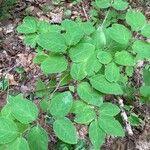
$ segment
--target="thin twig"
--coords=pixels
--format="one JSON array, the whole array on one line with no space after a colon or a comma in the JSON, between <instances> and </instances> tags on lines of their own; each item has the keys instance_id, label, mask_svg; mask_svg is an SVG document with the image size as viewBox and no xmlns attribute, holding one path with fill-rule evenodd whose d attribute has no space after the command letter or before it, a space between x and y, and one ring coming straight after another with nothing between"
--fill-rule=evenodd
<instances>
[{"instance_id":1,"label":"thin twig","mask_svg":"<svg viewBox=\"0 0 150 150\"><path fill-rule=\"evenodd\" d=\"M45 88L39 90L35 90L34 92L38 92L47 91L51 89L58 87L56 86L53 86ZM68 87L70 86L60 86L59 89L69 88Z\"/></svg>"},{"instance_id":2,"label":"thin twig","mask_svg":"<svg viewBox=\"0 0 150 150\"><path fill-rule=\"evenodd\" d=\"M58 89L61 83L66 77L67 75L63 77L58 83L56 87L50 96L50 98L51 100L54 94Z\"/></svg>"},{"instance_id":3,"label":"thin twig","mask_svg":"<svg viewBox=\"0 0 150 150\"><path fill-rule=\"evenodd\" d=\"M110 12L110 8L107 12L107 13L102 23L98 28L98 29L103 28L104 24L106 21Z\"/></svg>"},{"instance_id":4,"label":"thin twig","mask_svg":"<svg viewBox=\"0 0 150 150\"><path fill-rule=\"evenodd\" d=\"M5 72L4 71L3 76L7 76L5 75L9 74L9 72L15 68L20 65L20 62L19 62L13 66Z\"/></svg>"},{"instance_id":5,"label":"thin twig","mask_svg":"<svg viewBox=\"0 0 150 150\"><path fill-rule=\"evenodd\" d=\"M86 12L83 4L82 5L82 9L84 14L86 18L86 20L89 20L89 17Z\"/></svg>"},{"instance_id":6,"label":"thin twig","mask_svg":"<svg viewBox=\"0 0 150 150\"><path fill-rule=\"evenodd\" d=\"M124 107L124 105L123 100L119 97L117 97L119 105L120 105L121 113L121 115L125 124L125 127L127 131L128 135L133 135L132 127L131 126L128 120L127 114L126 113L123 107Z\"/></svg>"}]
</instances>

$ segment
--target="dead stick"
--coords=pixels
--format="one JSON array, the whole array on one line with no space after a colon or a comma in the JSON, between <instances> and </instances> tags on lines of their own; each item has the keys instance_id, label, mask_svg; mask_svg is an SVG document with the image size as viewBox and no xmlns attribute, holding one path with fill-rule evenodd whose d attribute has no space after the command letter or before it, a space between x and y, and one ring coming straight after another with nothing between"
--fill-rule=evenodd
<instances>
[{"instance_id":1,"label":"dead stick","mask_svg":"<svg viewBox=\"0 0 150 150\"><path fill-rule=\"evenodd\" d=\"M87 21L89 20L89 18L87 14L83 4L82 5L82 9L84 14Z\"/></svg>"},{"instance_id":2,"label":"dead stick","mask_svg":"<svg viewBox=\"0 0 150 150\"><path fill-rule=\"evenodd\" d=\"M124 107L124 105L123 100L119 97L117 97L119 105L120 105L121 113L121 115L125 124L125 127L127 131L128 135L133 135L133 133L130 123L129 123L127 115L123 107Z\"/></svg>"}]
</instances>

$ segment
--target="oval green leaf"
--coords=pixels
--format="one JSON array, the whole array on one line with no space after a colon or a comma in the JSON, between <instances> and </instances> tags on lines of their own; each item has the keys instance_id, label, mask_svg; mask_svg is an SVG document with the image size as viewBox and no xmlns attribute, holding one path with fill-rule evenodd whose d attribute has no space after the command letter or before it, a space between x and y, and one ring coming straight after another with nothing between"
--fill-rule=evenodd
<instances>
[{"instance_id":1,"label":"oval green leaf","mask_svg":"<svg viewBox=\"0 0 150 150\"><path fill-rule=\"evenodd\" d=\"M21 137L18 137L17 139L8 145L7 144L7 148L4 150L30 150L29 147L28 143L25 138Z\"/></svg>"},{"instance_id":2,"label":"oval green leaf","mask_svg":"<svg viewBox=\"0 0 150 150\"><path fill-rule=\"evenodd\" d=\"M91 141L91 142L93 145L95 149L95 150L99 150L102 145L105 141L105 137L106 135L104 131L100 128L99 127L98 123L96 120L92 122L89 127L89 137Z\"/></svg>"},{"instance_id":3,"label":"oval green leaf","mask_svg":"<svg viewBox=\"0 0 150 150\"><path fill-rule=\"evenodd\" d=\"M56 120L53 125L53 129L57 137L64 142L70 144L77 144L77 137L78 139L77 134L77 132L75 127L71 121L67 118L63 118L63 119Z\"/></svg>"},{"instance_id":4,"label":"oval green leaf","mask_svg":"<svg viewBox=\"0 0 150 150\"><path fill-rule=\"evenodd\" d=\"M96 75L94 74L96 73L101 69L102 65L98 60L98 57L97 59L95 52L94 54L90 56L86 63L86 71L88 76Z\"/></svg>"},{"instance_id":5,"label":"oval green leaf","mask_svg":"<svg viewBox=\"0 0 150 150\"><path fill-rule=\"evenodd\" d=\"M18 129L15 123L12 121L8 119L1 117L0 118L0 144L5 144L11 142L16 138L17 138L18 134Z\"/></svg>"},{"instance_id":6,"label":"oval green leaf","mask_svg":"<svg viewBox=\"0 0 150 150\"><path fill-rule=\"evenodd\" d=\"M83 43L79 44L76 46L70 49L69 53L70 57L73 62L80 62L87 61L88 58L94 53L95 47L94 45L87 43Z\"/></svg>"},{"instance_id":7,"label":"oval green leaf","mask_svg":"<svg viewBox=\"0 0 150 150\"><path fill-rule=\"evenodd\" d=\"M72 64L70 73L72 78L75 80L79 80L79 81L83 79L87 76L86 67L86 63L82 62L83 63L74 63Z\"/></svg>"},{"instance_id":8,"label":"oval green leaf","mask_svg":"<svg viewBox=\"0 0 150 150\"><path fill-rule=\"evenodd\" d=\"M122 51L120 52L116 52L115 57L115 62L120 65L127 66L134 66L135 64L135 58L132 56L133 55L126 51Z\"/></svg>"},{"instance_id":9,"label":"oval green leaf","mask_svg":"<svg viewBox=\"0 0 150 150\"><path fill-rule=\"evenodd\" d=\"M111 0L96 0L95 3L98 8L107 8L111 6Z\"/></svg>"},{"instance_id":10,"label":"oval green leaf","mask_svg":"<svg viewBox=\"0 0 150 150\"><path fill-rule=\"evenodd\" d=\"M16 119L22 123L27 124L32 122L37 119L38 115L38 109L36 105L32 102L26 99L21 98L17 97L13 99L12 104L12 111L13 115Z\"/></svg>"},{"instance_id":11,"label":"oval green leaf","mask_svg":"<svg viewBox=\"0 0 150 150\"><path fill-rule=\"evenodd\" d=\"M116 9L117 10L123 10L127 9L128 5L128 2L127 2L123 0L115 0L113 4L112 3L112 7Z\"/></svg>"},{"instance_id":12,"label":"oval green leaf","mask_svg":"<svg viewBox=\"0 0 150 150\"><path fill-rule=\"evenodd\" d=\"M139 58L142 59L150 59L150 43L145 42L145 41L138 40L134 42L132 46L134 52L136 52Z\"/></svg>"},{"instance_id":13,"label":"oval green leaf","mask_svg":"<svg viewBox=\"0 0 150 150\"><path fill-rule=\"evenodd\" d=\"M17 27L17 31L20 33L29 34L31 33L35 33L37 30L37 22L35 18L33 17L28 16L26 17L25 17L22 24Z\"/></svg>"},{"instance_id":14,"label":"oval green leaf","mask_svg":"<svg viewBox=\"0 0 150 150\"><path fill-rule=\"evenodd\" d=\"M101 26L100 28L99 28L91 35L92 41L92 42L95 46L97 50L102 49L106 46L106 37L104 32Z\"/></svg>"},{"instance_id":15,"label":"oval green leaf","mask_svg":"<svg viewBox=\"0 0 150 150\"><path fill-rule=\"evenodd\" d=\"M100 115L106 115L111 116L115 116L120 112L120 108L116 105L113 104L109 102L106 102L102 104L99 109Z\"/></svg>"},{"instance_id":16,"label":"oval green leaf","mask_svg":"<svg viewBox=\"0 0 150 150\"><path fill-rule=\"evenodd\" d=\"M131 9L132 10L129 10L126 14L126 21L131 27L133 31L137 31L141 30L146 23L146 17L139 11Z\"/></svg>"},{"instance_id":17,"label":"oval green leaf","mask_svg":"<svg viewBox=\"0 0 150 150\"><path fill-rule=\"evenodd\" d=\"M67 115L69 112L72 106L73 100L73 98L70 92L69 91L65 91L67 92L60 93L53 97L50 103L50 107L49 112L54 116L57 118L61 118Z\"/></svg>"},{"instance_id":18,"label":"oval green leaf","mask_svg":"<svg viewBox=\"0 0 150 150\"><path fill-rule=\"evenodd\" d=\"M81 82L77 87L77 93L82 100L83 100L89 104L97 106L100 106L103 102L103 98L101 94L92 88L88 82Z\"/></svg>"},{"instance_id":19,"label":"oval green leaf","mask_svg":"<svg viewBox=\"0 0 150 150\"><path fill-rule=\"evenodd\" d=\"M109 63L105 68L105 76L108 81L113 82L117 82L120 78L120 70L118 66L114 63L112 62L113 63Z\"/></svg>"},{"instance_id":20,"label":"oval green leaf","mask_svg":"<svg viewBox=\"0 0 150 150\"><path fill-rule=\"evenodd\" d=\"M123 94L123 90L122 90L120 85L117 83L111 83L106 80L104 76L105 75L99 75L101 74L97 75L96 75L90 78L90 82L95 89L103 93L108 94L121 95Z\"/></svg>"},{"instance_id":21,"label":"oval green leaf","mask_svg":"<svg viewBox=\"0 0 150 150\"><path fill-rule=\"evenodd\" d=\"M108 28L109 34L110 37L115 41L121 44L127 45L129 42L132 36L132 34L129 29L124 26L125 25L117 24L113 24L112 27Z\"/></svg>"},{"instance_id":22,"label":"oval green leaf","mask_svg":"<svg viewBox=\"0 0 150 150\"><path fill-rule=\"evenodd\" d=\"M117 136L121 136L121 137L125 136L125 134L124 130L119 122L120 121L117 121L114 117L101 115L99 119L98 118L98 122L101 129L102 128L108 135Z\"/></svg>"},{"instance_id":23,"label":"oval green leaf","mask_svg":"<svg viewBox=\"0 0 150 150\"><path fill-rule=\"evenodd\" d=\"M146 24L142 30L141 29L141 34L146 37L149 38L150 38L150 24Z\"/></svg>"},{"instance_id":24,"label":"oval green leaf","mask_svg":"<svg viewBox=\"0 0 150 150\"><path fill-rule=\"evenodd\" d=\"M67 61L64 56L60 55L52 55L48 57L42 62L41 66L41 70L46 74L59 73L60 73L66 70L68 65Z\"/></svg>"},{"instance_id":25,"label":"oval green leaf","mask_svg":"<svg viewBox=\"0 0 150 150\"><path fill-rule=\"evenodd\" d=\"M31 128L32 129L28 132L27 139L27 140L29 144L30 150L48 150L48 135L46 131L41 127L39 126L38 126Z\"/></svg>"},{"instance_id":26,"label":"oval green leaf","mask_svg":"<svg viewBox=\"0 0 150 150\"><path fill-rule=\"evenodd\" d=\"M73 104L73 106L71 110L71 112L76 114L74 121L77 123L82 124L87 124L91 122L91 121L95 119L96 115L94 109L90 106L86 104L81 101L75 101Z\"/></svg>"},{"instance_id":27,"label":"oval green leaf","mask_svg":"<svg viewBox=\"0 0 150 150\"><path fill-rule=\"evenodd\" d=\"M55 32L47 32L49 33L44 33L40 34L38 39L37 42L40 46L49 51L54 52L65 52L67 48L65 41L65 40L64 36L59 33Z\"/></svg>"},{"instance_id":28,"label":"oval green leaf","mask_svg":"<svg viewBox=\"0 0 150 150\"><path fill-rule=\"evenodd\" d=\"M112 57L110 53L105 51L100 51L97 55L97 57L100 63L104 64L108 64L110 61L111 63Z\"/></svg>"}]
</instances>

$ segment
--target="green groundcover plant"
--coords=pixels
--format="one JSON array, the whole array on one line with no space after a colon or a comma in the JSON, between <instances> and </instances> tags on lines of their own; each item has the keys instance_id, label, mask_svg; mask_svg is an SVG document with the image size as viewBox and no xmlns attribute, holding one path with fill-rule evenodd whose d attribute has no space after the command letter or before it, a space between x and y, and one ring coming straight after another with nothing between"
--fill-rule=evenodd
<instances>
[{"instance_id":1,"label":"green groundcover plant","mask_svg":"<svg viewBox=\"0 0 150 150\"><path fill-rule=\"evenodd\" d=\"M134 34L137 33L146 38L150 38L150 24L146 21L146 17L140 12L134 9L128 9L128 2L121 0L115 0L112 2L109 0L96 0L93 5L98 10L103 8L107 12L104 20L100 26L94 25L89 21L85 22L79 21L65 20L59 25L50 24L46 21L42 21L30 16L25 17L22 24L17 27L17 31L24 35L24 43L37 51L37 55L34 59L34 63L40 65L42 72L51 80L46 84L40 80L36 82L36 96L40 99L38 107L31 101L25 98L21 95L13 96L9 96L6 104L1 111L0 124L0 149L9 150L47 150L49 139L47 131L38 122L38 114L42 111L48 119L53 118L53 120L48 124L52 125L55 135L62 141L69 144L77 144L79 139L75 125L80 124L88 126L88 134L94 150L99 150L104 142L107 135L121 137L125 136L125 132L122 121L120 118L120 109L118 105L104 100L104 97L108 95L116 96L120 96L134 101L134 92L138 92L142 101L148 101L150 94L150 83L149 74L150 76L149 65L144 70L144 85L137 90L129 84L128 80L133 74L136 63L140 60L150 60L150 44L141 39L141 40L135 38ZM125 12L121 22L118 18L114 21L110 21L110 15L113 10ZM136 114L131 113L129 120L132 125L138 125L141 121Z\"/></svg>"}]
</instances>

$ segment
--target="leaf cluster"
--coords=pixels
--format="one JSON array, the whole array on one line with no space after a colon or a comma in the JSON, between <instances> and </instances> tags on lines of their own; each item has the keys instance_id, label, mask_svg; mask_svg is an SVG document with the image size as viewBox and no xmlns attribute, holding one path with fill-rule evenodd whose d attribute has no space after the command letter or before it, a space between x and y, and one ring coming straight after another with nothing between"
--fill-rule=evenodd
<instances>
[{"instance_id":1,"label":"leaf cluster","mask_svg":"<svg viewBox=\"0 0 150 150\"><path fill-rule=\"evenodd\" d=\"M98 150L105 141L106 135L117 136L124 136L125 132L119 120L117 119L120 114L120 108L113 103L104 101L104 96L109 95L118 96L128 96L129 91L128 90L132 88L130 84L128 84L128 80L133 74L134 67L138 61L144 59L149 61L150 57L150 51L149 53L150 44L142 40L135 39L134 34L135 32L146 38L150 36L150 26L145 17L141 12L130 8L125 15L123 23L116 22L112 23L108 26L104 26L104 23L107 22L107 15L101 26L94 26L91 21L83 22L79 21L65 20L59 25L50 24L46 21L42 21L30 16L25 17L22 24L17 27L17 32L24 34L24 42L26 45L36 49L37 53L36 57L34 59L34 63L39 64L43 73L47 76L52 76L49 84L45 85L45 83L40 80L38 81L36 86L37 90L36 95L42 99L40 106L43 112L44 112L51 116L55 120L52 122L53 130L58 138L64 142L70 144L77 144L79 138L75 124L83 124L88 126L89 137L95 150ZM10 112L9 120L2 118L1 130L0 131L2 133L7 131L7 137L11 137L10 139L4 138L0 139L4 144L10 143L17 138L18 133L18 129L15 124L14 119L23 124L28 124L32 123L37 119L38 113L38 108L31 102L17 97L6 105ZM43 128L38 126L30 129L27 137L27 142L24 142L26 139L19 139L20 143L28 143L30 149L37 150L36 146L41 146L41 149L47 149L47 135ZM112 8L119 10L124 10L128 7L128 3L122 0L115 0L113 4L110 0L96 0L95 2L98 8ZM150 97L149 92L150 87L149 82L149 65L144 72L144 78L146 85L142 86L139 91L144 99ZM132 114L129 118L133 125L137 125L140 121L136 115ZM59 92L58 88L63 88L67 87L63 92ZM60 74L59 82L57 84L57 80L55 77ZM12 127L11 132L8 132L9 125ZM71 119L69 117L72 113L75 116ZM75 100L74 94L78 96ZM45 142L40 142L42 138ZM37 142L37 145L32 143Z\"/></svg>"}]
</instances>

